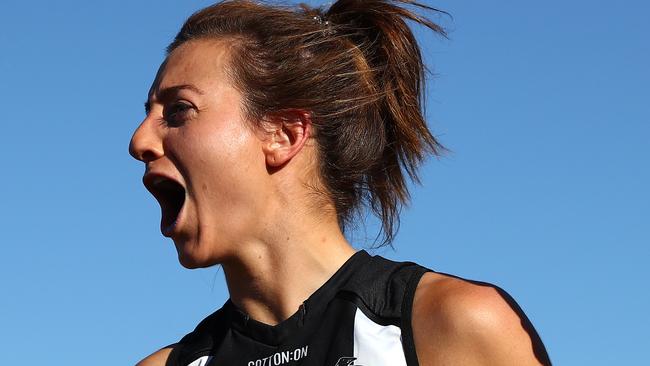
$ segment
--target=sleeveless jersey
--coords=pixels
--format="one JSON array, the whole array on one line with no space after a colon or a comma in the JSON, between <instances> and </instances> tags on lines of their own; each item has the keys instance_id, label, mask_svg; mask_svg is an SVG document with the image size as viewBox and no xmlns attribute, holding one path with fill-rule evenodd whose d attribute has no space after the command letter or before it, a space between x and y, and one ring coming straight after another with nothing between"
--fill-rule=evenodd
<instances>
[{"instance_id":1,"label":"sleeveless jersey","mask_svg":"<svg viewBox=\"0 0 650 366\"><path fill-rule=\"evenodd\" d=\"M173 349L166 365L171 366L394 366L418 366L411 326L411 310L415 290L420 279L427 269L411 262L394 262L378 256L370 256L366 251L359 251L352 256L326 283L309 297L291 317L273 327L251 319L229 300L223 307L203 320L194 331L185 336Z\"/></svg>"}]
</instances>

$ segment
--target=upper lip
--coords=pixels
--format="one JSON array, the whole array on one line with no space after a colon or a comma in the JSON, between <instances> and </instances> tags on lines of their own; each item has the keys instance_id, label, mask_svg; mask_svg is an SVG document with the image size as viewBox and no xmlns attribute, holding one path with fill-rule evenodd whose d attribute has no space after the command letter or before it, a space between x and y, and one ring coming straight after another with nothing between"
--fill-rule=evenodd
<instances>
[{"instance_id":1,"label":"upper lip","mask_svg":"<svg viewBox=\"0 0 650 366\"><path fill-rule=\"evenodd\" d=\"M156 184L162 181L166 180L170 180L180 185L185 189L185 186L177 179L166 174L158 172L152 171L147 171L144 175L142 179L144 185L147 190L155 196L156 196L157 191L155 188Z\"/></svg>"}]
</instances>

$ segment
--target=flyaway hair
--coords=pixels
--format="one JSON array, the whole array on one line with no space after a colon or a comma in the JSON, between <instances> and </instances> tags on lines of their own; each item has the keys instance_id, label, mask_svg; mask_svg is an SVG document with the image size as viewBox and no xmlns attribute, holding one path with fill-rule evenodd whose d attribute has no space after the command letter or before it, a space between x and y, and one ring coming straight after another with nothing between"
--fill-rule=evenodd
<instances>
[{"instance_id":1,"label":"flyaway hair","mask_svg":"<svg viewBox=\"0 0 650 366\"><path fill-rule=\"evenodd\" d=\"M327 9L302 6L296 7L274 6L243 0L231 0L218 3L198 11L189 18L168 48L168 54L184 43L196 39L224 39L230 41L229 75L244 97L244 108L249 120L260 121L268 115L293 108L310 112L318 148L319 168L324 196L335 207L340 227L344 230L366 206L382 221L382 244L389 244L398 229L400 208L410 200L406 176L418 183L418 168L429 154L439 155L444 149L430 131L423 116L425 68L419 46L407 22L419 23L442 36L447 36L441 27L414 11L442 13L437 9L409 0L338 0Z\"/></svg>"}]
</instances>

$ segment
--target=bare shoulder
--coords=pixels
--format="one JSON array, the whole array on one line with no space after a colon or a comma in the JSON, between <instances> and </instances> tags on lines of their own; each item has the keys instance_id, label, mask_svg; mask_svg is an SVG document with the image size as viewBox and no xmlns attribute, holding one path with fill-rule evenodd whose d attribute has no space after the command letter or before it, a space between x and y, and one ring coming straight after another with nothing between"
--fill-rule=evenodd
<instances>
[{"instance_id":1,"label":"bare shoulder","mask_svg":"<svg viewBox=\"0 0 650 366\"><path fill-rule=\"evenodd\" d=\"M135 365L137 366L165 366L168 358L173 348L174 347L170 346L161 349L153 353L142 360Z\"/></svg>"},{"instance_id":2,"label":"bare shoulder","mask_svg":"<svg viewBox=\"0 0 650 366\"><path fill-rule=\"evenodd\" d=\"M426 273L419 283L414 297L412 322L415 345L420 365L424 366L444 364L485 365L550 365L544 347L537 334L525 315L508 294L494 286L484 283L468 281L451 276L435 273Z\"/></svg>"}]
</instances>

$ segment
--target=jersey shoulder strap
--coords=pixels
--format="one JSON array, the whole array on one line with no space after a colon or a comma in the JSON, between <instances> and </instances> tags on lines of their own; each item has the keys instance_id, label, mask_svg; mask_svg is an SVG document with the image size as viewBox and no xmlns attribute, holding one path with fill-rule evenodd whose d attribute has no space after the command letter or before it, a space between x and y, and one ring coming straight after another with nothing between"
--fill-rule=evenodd
<instances>
[{"instance_id":1,"label":"jersey shoulder strap","mask_svg":"<svg viewBox=\"0 0 650 366\"><path fill-rule=\"evenodd\" d=\"M352 280L343 286L342 291L346 297L354 296L358 298L368 310L378 317L389 319L398 319L410 314L410 310L415 290L423 274L431 270L411 262L397 262L378 256L373 256L370 261L359 270Z\"/></svg>"},{"instance_id":2,"label":"jersey shoulder strap","mask_svg":"<svg viewBox=\"0 0 650 366\"><path fill-rule=\"evenodd\" d=\"M418 284L422 276L431 270L411 262L397 262L378 256L373 256L370 262L361 269L352 281L345 285L339 295L349 301L354 302L365 315L377 324L388 325L394 325L400 328L402 347L408 365L418 365L412 329L412 309L415 292Z\"/></svg>"}]
</instances>

